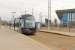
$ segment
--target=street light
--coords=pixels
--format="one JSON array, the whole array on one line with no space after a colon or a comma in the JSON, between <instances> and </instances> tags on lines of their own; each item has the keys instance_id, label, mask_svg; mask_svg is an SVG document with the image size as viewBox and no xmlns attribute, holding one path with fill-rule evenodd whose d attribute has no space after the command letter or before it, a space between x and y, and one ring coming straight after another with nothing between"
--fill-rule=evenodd
<instances>
[{"instance_id":1,"label":"street light","mask_svg":"<svg viewBox=\"0 0 75 50\"><path fill-rule=\"evenodd\" d=\"M34 15L34 9L32 7L32 15Z\"/></svg>"},{"instance_id":2,"label":"street light","mask_svg":"<svg viewBox=\"0 0 75 50\"><path fill-rule=\"evenodd\" d=\"M50 30L51 22L51 0L48 0L48 30Z\"/></svg>"},{"instance_id":3,"label":"street light","mask_svg":"<svg viewBox=\"0 0 75 50\"><path fill-rule=\"evenodd\" d=\"M15 21L16 21L15 17L14 17L16 12L10 12L13 14L14 24L14 31L15 29Z\"/></svg>"},{"instance_id":4,"label":"street light","mask_svg":"<svg viewBox=\"0 0 75 50\"><path fill-rule=\"evenodd\" d=\"M40 23L42 26L42 13L41 11L39 15L40 17Z\"/></svg>"}]
</instances>

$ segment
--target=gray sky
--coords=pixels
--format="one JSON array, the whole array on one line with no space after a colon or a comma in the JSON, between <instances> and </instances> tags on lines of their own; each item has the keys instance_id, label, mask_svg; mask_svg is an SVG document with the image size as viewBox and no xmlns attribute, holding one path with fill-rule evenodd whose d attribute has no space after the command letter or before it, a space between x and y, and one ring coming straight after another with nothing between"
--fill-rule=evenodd
<instances>
[{"instance_id":1,"label":"gray sky","mask_svg":"<svg viewBox=\"0 0 75 50\"><path fill-rule=\"evenodd\" d=\"M24 13L25 12L25 8L27 8L28 9L29 7L29 12L31 8L34 8L34 11L36 16L41 12L45 15L47 15L48 7L48 0L0 0L0 16L3 16L1 17L6 18L7 15L8 17L7 19L10 18L9 16L13 15L10 13L16 11L14 12L18 12L16 14L17 16ZM56 10L62 9L66 9L75 8L75 0L51 0L51 8L52 12L51 10L52 19L57 18L58 19L56 14L55 11Z\"/></svg>"},{"instance_id":2,"label":"gray sky","mask_svg":"<svg viewBox=\"0 0 75 50\"><path fill-rule=\"evenodd\" d=\"M15 11L16 13L17 11L16 15L19 15L25 12L25 8L28 9L30 9L27 11L30 11L31 8L34 8L34 12L38 14L40 12L45 12L46 14L47 10L47 0L0 0L0 16L4 17L2 18L7 18L8 15L9 16L13 15L10 13ZM9 18L11 17L8 17Z\"/></svg>"}]
</instances>

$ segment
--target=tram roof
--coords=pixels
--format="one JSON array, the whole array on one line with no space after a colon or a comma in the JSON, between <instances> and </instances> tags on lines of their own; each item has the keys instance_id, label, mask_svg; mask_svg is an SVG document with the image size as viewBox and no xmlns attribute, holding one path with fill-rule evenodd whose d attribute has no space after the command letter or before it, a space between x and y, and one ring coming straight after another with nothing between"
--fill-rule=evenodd
<instances>
[{"instance_id":1,"label":"tram roof","mask_svg":"<svg viewBox=\"0 0 75 50\"><path fill-rule=\"evenodd\" d=\"M25 17L34 16L30 14L23 14L25 15L21 15L20 19L24 19Z\"/></svg>"}]
</instances>

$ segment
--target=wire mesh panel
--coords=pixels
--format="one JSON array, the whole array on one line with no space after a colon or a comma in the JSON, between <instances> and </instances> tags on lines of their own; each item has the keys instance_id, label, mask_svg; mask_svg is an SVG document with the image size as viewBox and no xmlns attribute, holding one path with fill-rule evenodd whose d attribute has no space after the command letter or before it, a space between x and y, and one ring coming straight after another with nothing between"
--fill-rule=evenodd
<instances>
[{"instance_id":1,"label":"wire mesh panel","mask_svg":"<svg viewBox=\"0 0 75 50\"><path fill-rule=\"evenodd\" d=\"M46 31L50 31L48 32L53 31L64 32L68 32L75 33L75 12L71 10L62 10L60 11L59 9L59 12L56 12L59 20L60 22L58 25L58 20L56 19L55 18L53 23L50 19L49 21L49 18L45 18L44 21L45 19L45 23L43 25L41 22L41 30ZM49 28L49 29L48 30L48 28Z\"/></svg>"}]
</instances>

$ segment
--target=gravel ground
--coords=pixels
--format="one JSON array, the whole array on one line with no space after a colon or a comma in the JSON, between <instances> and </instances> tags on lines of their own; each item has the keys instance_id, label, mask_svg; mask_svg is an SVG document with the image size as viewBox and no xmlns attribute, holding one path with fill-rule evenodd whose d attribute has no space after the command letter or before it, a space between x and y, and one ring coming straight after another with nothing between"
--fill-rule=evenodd
<instances>
[{"instance_id":1,"label":"gravel ground","mask_svg":"<svg viewBox=\"0 0 75 50\"><path fill-rule=\"evenodd\" d=\"M35 40L40 42L44 44L49 47L52 47L53 49L54 50L75 50L75 37L71 37L57 34L47 33L41 32L37 32L36 35L32 36L29 36L30 38L35 39Z\"/></svg>"},{"instance_id":2,"label":"gravel ground","mask_svg":"<svg viewBox=\"0 0 75 50\"><path fill-rule=\"evenodd\" d=\"M51 48L52 50L75 50L75 37L69 37L69 36L59 35L59 34L53 34L53 33L36 32L36 34L31 36L27 36L49 47L49 48ZM10 43L12 43L12 45L13 47L17 47L18 45L22 45L22 46L18 46L23 48L24 47L24 43L25 41L21 37L18 37L18 34L15 34L15 32L12 31L9 31L9 32L11 32L11 33L7 33L8 32L8 29L7 30L0 30L0 50L2 46L1 45L3 45L3 43L6 43L4 45L6 46L7 45L7 49L11 44ZM17 38L21 38L19 41ZM17 40L17 43L15 43L16 41ZM23 41L20 41L20 40L23 40ZM3 42L3 41L6 41L6 42ZM3 33L1 34L1 32ZM13 45L15 45L15 46L13 46ZM2 35L4 35L2 36ZM5 40L5 39L7 39ZM16 44L18 44L16 45ZM13 33L12 32L13 32ZM20 36L20 35L19 35ZM17 38L16 38L17 37ZM10 41L9 41L10 40ZM21 42L21 43L20 42ZM23 42L23 43L22 42ZM2 43L2 44L1 43ZM14 44L15 43L15 44ZM20 43L20 44L19 44ZM6 45L5 45L6 44ZM20 50L20 49L19 50Z\"/></svg>"}]
</instances>

